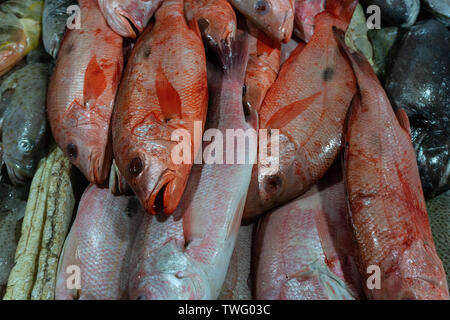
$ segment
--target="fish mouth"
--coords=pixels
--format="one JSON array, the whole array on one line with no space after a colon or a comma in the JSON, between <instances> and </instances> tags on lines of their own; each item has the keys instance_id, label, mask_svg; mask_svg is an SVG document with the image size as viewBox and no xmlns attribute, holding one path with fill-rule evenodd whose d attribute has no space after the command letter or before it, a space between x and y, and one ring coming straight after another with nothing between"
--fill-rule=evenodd
<instances>
[{"instance_id":1,"label":"fish mouth","mask_svg":"<svg viewBox=\"0 0 450 320\"><path fill-rule=\"evenodd\" d=\"M176 176L174 171L167 168L163 172L160 176L154 188L149 196L146 200L144 205L147 212L155 215L163 211L166 214L172 214L178 204L179 199L174 198L174 192L173 192L176 188ZM174 206L174 201L176 203Z\"/></svg>"},{"instance_id":2,"label":"fish mouth","mask_svg":"<svg viewBox=\"0 0 450 320\"><path fill-rule=\"evenodd\" d=\"M14 185L22 185L26 183L29 179L30 175L17 164L12 164L7 161L5 161L5 163L7 170L8 175L11 181Z\"/></svg>"},{"instance_id":3,"label":"fish mouth","mask_svg":"<svg viewBox=\"0 0 450 320\"><path fill-rule=\"evenodd\" d=\"M120 27L121 31L120 35L134 39L143 29L142 27L131 14L127 13L125 10L119 7L115 9L115 13L118 18L117 19L117 23Z\"/></svg>"}]
</instances>

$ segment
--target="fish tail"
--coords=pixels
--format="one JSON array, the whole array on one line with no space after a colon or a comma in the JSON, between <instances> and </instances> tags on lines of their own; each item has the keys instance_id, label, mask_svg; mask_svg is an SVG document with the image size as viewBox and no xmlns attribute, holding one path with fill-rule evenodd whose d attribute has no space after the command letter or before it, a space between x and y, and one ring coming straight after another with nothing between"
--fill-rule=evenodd
<instances>
[{"instance_id":1,"label":"fish tail","mask_svg":"<svg viewBox=\"0 0 450 320\"><path fill-rule=\"evenodd\" d=\"M240 32L236 37L231 40L230 44L223 44L219 47L217 47L217 54L224 73L225 77L236 80L240 82L244 82L248 59L248 36L246 32Z\"/></svg>"},{"instance_id":2,"label":"fish tail","mask_svg":"<svg viewBox=\"0 0 450 320\"><path fill-rule=\"evenodd\" d=\"M348 24L349 24L351 19L353 15L353 13L359 1L355 0L327 0L326 3L326 10L327 12L344 21Z\"/></svg>"}]
</instances>

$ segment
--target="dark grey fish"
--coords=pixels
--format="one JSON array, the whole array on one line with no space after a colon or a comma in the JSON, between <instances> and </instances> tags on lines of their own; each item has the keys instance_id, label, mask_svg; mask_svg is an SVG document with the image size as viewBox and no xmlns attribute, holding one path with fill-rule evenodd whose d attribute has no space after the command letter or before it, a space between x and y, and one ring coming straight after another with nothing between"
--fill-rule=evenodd
<instances>
[{"instance_id":1,"label":"dark grey fish","mask_svg":"<svg viewBox=\"0 0 450 320\"><path fill-rule=\"evenodd\" d=\"M387 68L387 74L385 88L394 107L405 109L409 116L420 116L424 118L436 128L445 130L450 136L450 32L436 20L427 20L419 22L402 35L399 35L396 43L391 50L389 66Z\"/></svg>"},{"instance_id":2,"label":"dark grey fish","mask_svg":"<svg viewBox=\"0 0 450 320\"><path fill-rule=\"evenodd\" d=\"M420 0L388 0L390 1L382 0L362 0L361 2L364 6L366 8L371 5L377 5L381 10L381 18L383 27L392 26L396 26L409 27L415 23L419 13L420 9Z\"/></svg>"},{"instance_id":3,"label":"dark grey fish","mask_svg":"<svg viewBox=\"0 0 450 320\"><path fill-rule=\"evenodd\" d=\"M39 63L31 63L21 68L9 76L0 86L0 95L1 103L6 105L6 110L4 111L2 129L3 160L6 165L9 177L14 184L21 184L31 179L36 169L37 164L44 154L47 140L47 123L45 107L48 77L48 68L47 64Z\"/></svg>"},{"instance_id":4,"label":"dark grey fish","mask_svg":"<svg viewBox=\"0 0 450 320\"><path fill-rule=\"evenodd\" d=\"M28 187L14 187L4 183L0 183L0 299L3 297L10 271L13 266L15 253L20 236L22 220L24 216L28 191Z\"/></svg>"},{"instance_id":5,"label":"dark grey fish","mask_svg":"<svg viewBox=\"0 0 450 320\"><path fill-rule=\"evenodd\" d=\"M450 137L443 129L438 129L425 119L421 117L415 116L410 119L412 138L416 153L419 170L423 189L426 199L430 199L450 189Z\"/></svg>"},{"instance_id":6,"label":"dark grey fish","mask_svg":"<svg viewBox=\"0 0 450 320\"><path fill-rule=\"evenodd\" d=\"M46 0L45 3L43 15L43 42L46 50L52 57L56 58L62 40L64 36L67 21L70 15L67 12L67 8L72 5L76 5L78 1L74 0Z\"/></svg>"}]
</instances>

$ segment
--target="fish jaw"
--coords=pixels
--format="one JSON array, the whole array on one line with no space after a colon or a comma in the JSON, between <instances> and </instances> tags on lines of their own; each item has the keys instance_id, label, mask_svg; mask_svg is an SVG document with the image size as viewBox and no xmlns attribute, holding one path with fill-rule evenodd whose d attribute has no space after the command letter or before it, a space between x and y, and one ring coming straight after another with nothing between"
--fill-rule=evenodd
<instances>
[{"instance_id":1,"label":"fish jaw","mask_svg":"<svg viewBox=\"0 0 450 320\"><path fill-rule=\"evenodd\" d=\"M123 1L111 0L99 0L99 5L108 22L109 26L117 33L123 37L136 38L136 33L133 27L135 27L138 32L142 32L153 14L163 0L154 0L150 1L138 0L127 0Z\"/></svg>"}]
</instances>

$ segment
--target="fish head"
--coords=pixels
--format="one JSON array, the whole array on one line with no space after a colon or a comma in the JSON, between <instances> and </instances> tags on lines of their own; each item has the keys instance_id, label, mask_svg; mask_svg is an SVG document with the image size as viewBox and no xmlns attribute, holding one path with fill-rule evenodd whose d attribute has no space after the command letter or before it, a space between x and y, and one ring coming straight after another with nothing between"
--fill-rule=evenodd
<instances>
[{"instance_id":1,"label":"fish head","mask_svg":"<svg viewBox=\"0 0 450 320\"><path fill-rule=\"evenodd\" d=\"M264 30L264 32L272 38L280 42L285 42L289 41L293 30L294 16L294 5L293 1L265 0L233 0L233 4L240 3L236 5L251 21Z\"/></svg>"},{"instance_id":2,"label":"fish head","mask_svg":"<svg viewBox=\"0 0 450 320\"><path fill-rule=\"evenodd\" d=\"M159 140L153 140L145 144L145 148L136 146L125 151L127 154L124 159L128 159L123 163L116 158L121 173L140 200L147 213L156 214L162 211L167 214L171 214L176 208L182 196L189 174L191 166L186 164L178 164L173 161L171 149L176 142Z\"/></svg>"},{"instance_id":3,"label":"fish head","mask_svg":"<svg viewBox=\"0 0 450 320\"><path fill-rule=\"evenodd\" d=\"M137 34L143 31L154 12L159 6L162 0L143 1L143 0L138 1L134 0L99 0L99 5L110 27L117 33L124 37L136 38Z\"/></svg>"},{"instance_id":4,"label":"fish head","mask_svg":"<svg viewBox=\"0 0 450 320\"><path fill-rule=\"evenodd\" d=\"M267 148L268 152L267 157L260 153L260 159L258 165L258 171L257 176L258 182L259 198L263 207L272 207L278 201L283 201L285 194L289 192L292 166L296 155L296 146L287 136L280 132L279 134L275 134L274 129L269 131L269 139L267 143Z\"/></svg>"},{"instance_id":5,"label":"fish head","mask_svg":"<svg viewBox=\"0 0 450 320\"><path fill-rule=\"evenodd\" d=\"M47 130L46 121L42 119L39 120L40 116L45 117L45 114L37 115L30 121L24 121L21 113L15 112L11 112L5 117L2 137L3 141L3 162L5 163L9 177L15 185L23 184L32 179L38 163L45 153L46 142L47 138ZM7 128L15 128L15 130L4 130Z\"/></svg>"}]
</instances>

